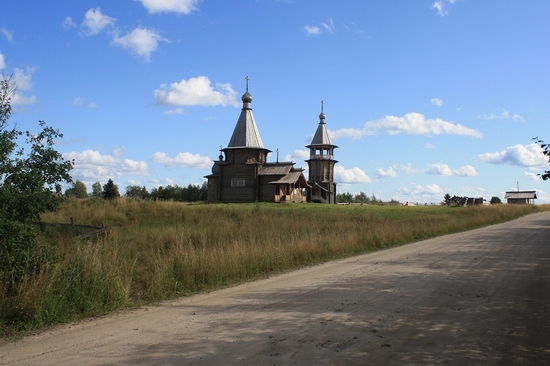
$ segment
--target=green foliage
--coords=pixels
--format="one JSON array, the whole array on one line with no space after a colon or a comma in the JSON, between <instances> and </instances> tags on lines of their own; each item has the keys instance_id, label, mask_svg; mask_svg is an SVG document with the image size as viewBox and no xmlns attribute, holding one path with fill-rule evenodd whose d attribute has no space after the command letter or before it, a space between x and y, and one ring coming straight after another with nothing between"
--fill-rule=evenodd
<instances>
[{"instance_id":1,"label":"green foliage","mask_svg":"<svg viewBox=\"0 0 550 366\"><path fill-rule=\"evenodd\" d=\"M389 201L383 201L382 199L378 199L374 194L369 198L363 191L359 193L354 196L348 192L337 194L337 203L346 203L350 204L352 203L359 204L382 205L399 205L400 203L396 200L393 199Z\"/></svg>"},{"instance_id":2,"label":"green foliage","mask_svg":"<svg viewBox=\"0 0 550 366\"><path fill-rule=\"evenodd\" d=\"M117 184L116 186L111 178L109 179L107 183L103 186L103 198L106 199L115 199L120 197L120 195Z\"/></svg>"},{"instance_id":3,"label":"green foliage","mask_svg":"<svg viewBox=\"0 0 550 366\"><path fill-rule=\"evenodd\" d=\"M197 202L206 201L208 188L206 182L201 186L190 184L186 187L180 187L176 185L170 185L166 187L161 186L152 190L150 196L153 200L184 202Z\"/></svg>"},{"instance_id":4,"label":"green foliage","mask_svg":"<svg viewBox=\"0 0 550 366\"><path fill-rule=\"evenodd\" d=\"M539 140L538 137L531 139L542 148L542 154L543 154L549 158L549 164L550 162L550 144L546 143L542 140ZM549 180L550 178L550 171L548 170L541 174L537 174L544 180Z\"/></svg>"},{"instance_id":5,"label":"green foliage","mask_svg":"<svg viewBox=\"0 0 550 366\"><path fill-rule=\"evenodd\" d=\"M493 204L501 204L502 202L500 198L496 196L494 196L490 199L490 203Z\"/></svg>"},{"instance_id":6,"label":"green foliage","mask_svg":"<svg viewBox=\"0 0 550 366\"><path fill-rule=\"evenodd\" d=\"M82 182L78 180L73 184L74 185L70 188L66 189L65 194L65 196L69 197L80 198L87 198L88 196L86 185Z\"/></svg>"},{"instance_id":7,"label":"green foliage","mask_svg":"<svg viewBox=\"0 0 550 366\"><path fill-rule=\"evenodd\" d=\"M42 212L56 210L62 199L60 182L72 182L69 172L74 164L63 159L62 155L53 148L54 140L63 136L60 132L46 125L44 121L38 121L42 131L35 133L21 131L7 124L12 113L11 99L15 92L12 78L1 78L0 83L0 291L11 296L17 293L20 284L37 273L40 261L33 221L38 221ZM18 146L20 137L25 139L23 147Z\"/></svg>"},{"instance_id":8,"label":"green foliage","mask_svg":"<svg viewBox=\"0 0 550 366\"><path fill-rule=\"evenodd\" d=\"M145 186L141 187L136 185L129 185L128 187L127 185L125 196L129 198L134 198L145 199L149 198L150 195Z\"/></svg>"},{"instance_id":9,"label":"green foliage","mask_svg":"<svg viewBox=\"0 0 550 366\"><path fill-rule=\"evenodd\" d=\"M101 184L98 180L98 182L93 183L92 188L92 197L100 199L103 198L103 189Z\"/></svg>"}]
</instances>

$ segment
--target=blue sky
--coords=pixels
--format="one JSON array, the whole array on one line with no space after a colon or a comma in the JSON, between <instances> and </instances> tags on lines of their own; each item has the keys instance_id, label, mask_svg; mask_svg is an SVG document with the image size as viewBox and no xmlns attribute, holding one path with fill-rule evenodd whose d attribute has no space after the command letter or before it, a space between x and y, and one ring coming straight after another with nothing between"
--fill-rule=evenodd
<instances>
[{"instance_id":1,"label":"blue sky","mask_svg":"<svg viewBox=\"0 0 550 366\"><path fill-rule=\"evenodd\" d=\"M5 1L0 16L0 67L6 75L13 74L18 86L12 121L24 129L37 130L40 119L64 133L56 148L76 163L72 177L91 185L112 178L123 193L128 185L146 186L202 184L222 146L226 147L239 116L248 75L253 110L265 147L273 151L268 161L285 160L307 169L308 145L318 125L322 100L335 151L338 191L422 203L439 203L445 194L490 198L514 189L537 190L538 203L550 203L550 185L536 176L548 168L548 162L531 140L535 136L550 142L550 69L550 1L542 0L340 0L116 0L51 0Z\"/></svg>"}]
</instances>

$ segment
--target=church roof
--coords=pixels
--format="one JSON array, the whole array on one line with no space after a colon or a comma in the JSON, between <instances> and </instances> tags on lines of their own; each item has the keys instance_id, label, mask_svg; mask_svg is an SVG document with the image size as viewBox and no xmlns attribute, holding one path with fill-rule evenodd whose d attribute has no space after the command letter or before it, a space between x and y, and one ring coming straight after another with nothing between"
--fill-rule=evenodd
<instances>
[{"instance_id":1,"label":"church roof","mask_svg":"<svg viewBox=\"0 0 550 366\"><path fill-rule=\"evenodd\" d=\"M322 108L321 114L319 115L320 121L317 129L312 141L310 145L325 145L336 146L334 145L333 145L325 122L325 115Z\"/></svg>"},{"instance_id":2,"label":"church roof","mask_svg":"<svg viewBox=\"0 0 550 366\"><path fill-rule=\"evenodd\" d=\"M260 168L259 175L278 175L283 176L289 173L293 167L294 163L278 163L272 164L266 163L268 164L265 164Z\"/></svg>"},{"instance_id":3,"label":"church roof","mask_svg":"<svg viewBox=\"0 0 550 366\"><path fill-rule=\"evenodd\" d=\"M235 128L228 145L228 148L240 148L244 147L251 148L258 148L265 149L256 123L251 109L252 96L248 91L248 85L247 87L247 91L242 97L243 107Z\"/></svg>"}]
</instances>

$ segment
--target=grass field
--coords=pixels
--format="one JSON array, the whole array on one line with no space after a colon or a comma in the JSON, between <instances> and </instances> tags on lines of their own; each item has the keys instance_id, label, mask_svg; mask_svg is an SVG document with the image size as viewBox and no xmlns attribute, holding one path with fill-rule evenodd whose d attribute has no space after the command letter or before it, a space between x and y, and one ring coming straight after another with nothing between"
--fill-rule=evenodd
<instances>
[{"instance_id":1,"label":"grass field","mask_svg":"<svg viewBox=\"0 0 550 366\"><path fill-rule=\"evenodd\" d=\"M0 293L0 336L13 335L55 324L108 313L117 310L214 289L313 264L505 221L530 213L550 209L549 205L502 205L455 208L432 206L407 207L399 206L356 206L301 204L241 204L193 205L178 203L120 199L112 201L86 199L66 201L58 212L43 214L42 221L51 223L60 222L67 223L72 217L77 224L107 226L106 234L96 238L81 240L75 238L78 233L71 228L46 227L40 235L45 260L40 272L25 281L15 297Z\"/></svg>"}]
</instances>

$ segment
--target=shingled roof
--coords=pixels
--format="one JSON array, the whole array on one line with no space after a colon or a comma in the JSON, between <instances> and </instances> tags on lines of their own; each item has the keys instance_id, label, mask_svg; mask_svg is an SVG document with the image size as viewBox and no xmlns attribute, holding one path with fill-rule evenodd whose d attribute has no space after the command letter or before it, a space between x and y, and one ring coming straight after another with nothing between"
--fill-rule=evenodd
<instances>
[{"instance_id":1,"label":"shingled roof","mask_svg":"<svg viewBox=\"0 0 550 366\"><path fill-rule=\"evenodd\" d=\"M265 149L256 123L251 109L252 95L247 91L242 97L243 107L235 128L228 145L228 148L241 148L245 147L250 148L258 148Z\"/></svg>"}]
</instances>

